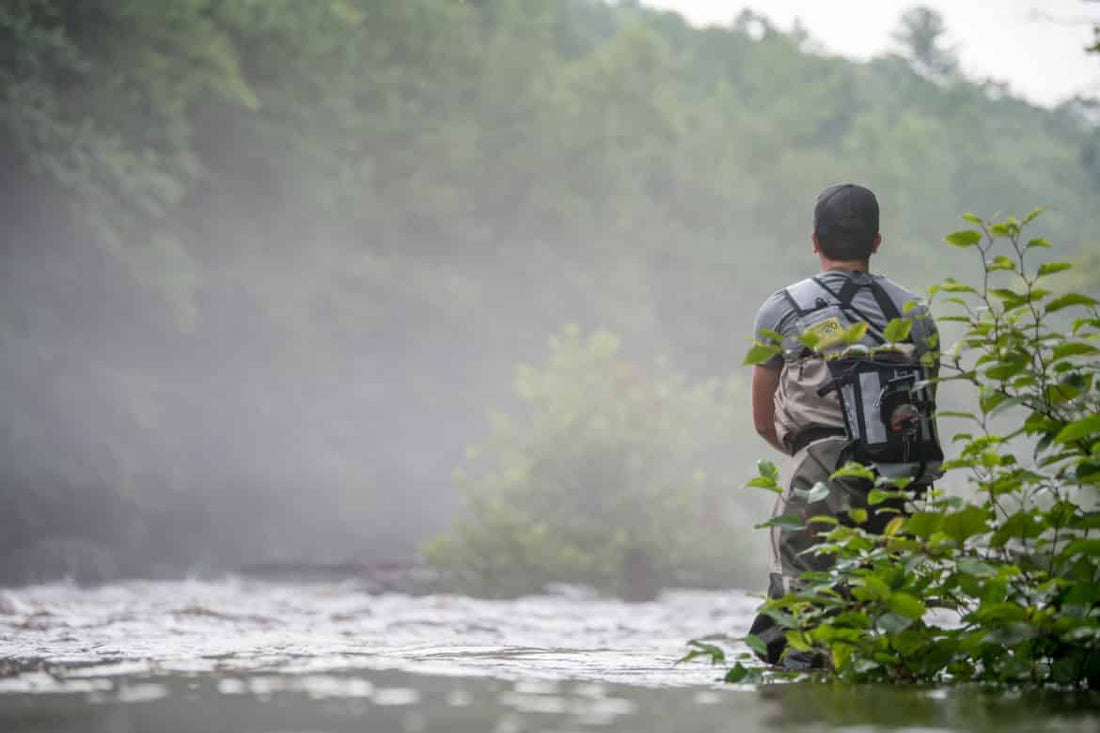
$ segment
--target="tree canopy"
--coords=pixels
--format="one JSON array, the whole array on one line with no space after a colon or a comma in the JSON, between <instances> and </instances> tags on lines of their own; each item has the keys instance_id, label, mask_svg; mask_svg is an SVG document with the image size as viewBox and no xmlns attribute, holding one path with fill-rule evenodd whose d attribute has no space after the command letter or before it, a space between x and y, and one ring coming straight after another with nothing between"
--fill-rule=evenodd
<instances>
[{"instance_id":1,"label":"tree canopy","mask_svg":"<svg viewBox=\"0 0 1100 733\"><path fill-rule=\"evenodd\" d=\"M545 339L568 321L622 335L624 359L667 362L693 378L730 374L737 367L757 303L811 268L808 237L812 200L827 183L854 179L874 189L883 203L883 268L917 288L956 265L928 245L958 211L1022 210L1047 203L1046 233L1062 242L1087 243L1097 232L1100 132L1072 107L1038 109L989 85L944 73L939 29L928 16L905 16L913 54L861 63L813 53L804 37L746 17L728 27L693 28L676 14L588 0L162 0L16 0L0 5L0 351L4 522L0 550L17 549L48 535L81 536L143 559L214 563L277 555L402 552L447 523L458 505L447 477L468 443L484 432L484 407L509 403L507 383L515 362L540 360ZM731 468L748 457L748 430L724 459ZM99 521L66 520L75 504Z\"/></svg>"}]
</instances>

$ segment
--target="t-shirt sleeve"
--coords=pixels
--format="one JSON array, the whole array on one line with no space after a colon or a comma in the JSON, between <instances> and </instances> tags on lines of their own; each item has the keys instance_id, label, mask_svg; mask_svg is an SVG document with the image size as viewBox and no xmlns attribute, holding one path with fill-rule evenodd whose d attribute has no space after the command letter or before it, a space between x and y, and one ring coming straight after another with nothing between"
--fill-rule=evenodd
<instances>
[{"instance_id":1,"label":"t-shirt sleeve","mask_svg":"<svg viewBox=\"0 0 1100 733\"><path fill-rule=\"evenodd\" d=\"M760 331L777 331L780 324L786 314L789 306L781 291L777 291L765 301L758 311L753 325L752 337L754 341L768 342L767 338L760 335ZM771 368L781 368L784 358L779 353L761 365Z\"/></svg>"}]
</instances>

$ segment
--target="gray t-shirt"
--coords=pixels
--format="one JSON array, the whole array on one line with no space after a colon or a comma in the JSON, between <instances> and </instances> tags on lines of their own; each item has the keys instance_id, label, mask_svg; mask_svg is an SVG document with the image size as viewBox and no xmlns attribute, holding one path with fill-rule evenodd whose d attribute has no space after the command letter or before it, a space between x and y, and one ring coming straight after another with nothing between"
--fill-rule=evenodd
<instances>
[{"instance_id":1,"label":"gray t-shirt","mask_svg":"<svg viewBox=\"0 0 1100 733\"><path fill-rule=\"evenodd\" d=\"M873 280L879 284L904 316L912 320L913 324L910 336L916 348L917 355L938 350L938 333L934 322L922 298L911 291L883 276L858 271L830 270L816 276L837 294L849 279L861 284ZM757 313L753 330L754 339L760 340L759 331L766 330L778 332L786 339L793 334L796 310L782 290L778 290L765 301ZM869 287L860 287L852 298L852 306L871 320L871 325L883 329L888 321ZM779 369L785 357L781 354L773 357L763 365ZM821 297L830 303L836 301L822 289ZM911 302L918 304L906 312L905 305Z\"/></svg>"}]
</instances>

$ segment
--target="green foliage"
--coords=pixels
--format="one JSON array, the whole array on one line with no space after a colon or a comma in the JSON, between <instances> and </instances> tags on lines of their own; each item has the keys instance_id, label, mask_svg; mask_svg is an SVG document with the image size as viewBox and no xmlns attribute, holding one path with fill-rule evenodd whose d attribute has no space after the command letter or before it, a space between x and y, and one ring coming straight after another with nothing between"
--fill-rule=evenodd
<instances>
[{"instance_id":1,"label":"green foliage","mask_svg":"<svg viewBox=\"0 0 1100 733\"><path fill-rule=\"evenodd\" d=\"M967 385L978 400L975 412L940 413L942 423L962 418L968 431L954 436L955 456L944 465L949 475L940 483L961 491L960 478L969 486L968 498L937 488L919 499L894 482L880 478L868 501L871 513L889 496L905 496L917 511L891 519L880 536L857 525L824 525L813 553L828 553L837 559L832 570L803 575L802 586L786 597L766 602L762 608L786 628L790 648L824 655L830 666L823 674L851 681L980 682L1100 687L1100 550L1097 488L1100 484L1100 311L1094 298L1047 289L1049 275L1069 269L1065 263L1037 262L1022 233L1034 216L976 223L977 229L948 236L949 243L970 247L981 260L983 277L972 289L951 281L932 288L931 296L958 292L947 300L957 306L958 340L943 353L940 383ZM874 476L866 469L849 464L836 474ZM770 482L771 470L761 470L759 481Z\"/></svg>"},{"instance_id":2,"label":"green foliage","mask_svg":"<svg viewBox=\"0 0 1100 733\"><path fill-rule=\"evenodd\" d=\"M585 335L573 325L551 339L549 361L542 370L527 365L517 369L515 392L529 414L521 425L500 414L494 416L493 436L470 452L477 475L461 471L457 478L466 495L466 508L453 537L439 540L427 549L431 562L459 574L473 593L508 595L534 591L551 581L584 583L629 597L646 597L664 585L728 583L744 570L747 546L736 530L739 508L729 501L732 487L722 478L736 414L735 383L722 384L715 380L693 385L668 373L652 373L622 357L618 338L602 330Z\"/></svg>"}]
</instances>

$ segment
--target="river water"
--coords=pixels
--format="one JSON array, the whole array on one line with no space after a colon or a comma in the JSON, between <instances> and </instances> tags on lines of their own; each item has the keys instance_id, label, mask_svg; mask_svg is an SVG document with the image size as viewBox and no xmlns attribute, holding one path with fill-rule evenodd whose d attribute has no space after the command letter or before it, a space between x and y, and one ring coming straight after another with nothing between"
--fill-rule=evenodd
<instances>
[{"instance_id":1,"label":"river water","mask_svg":"<svg viewBox=\"0 0 1100 733\"><path fill-rule=\"evenodd\" d=\"M1091 694L781 684L753 687L721 684L720 671L703 662L675 665L690 638L718 633L743 634L758 601L742 592L669 591L653 602L632 604L597 598L577 588L503 602L456 596L372 595L357 583L278 583L228 579L217 582L130 582L83 590L66 583L0 591L0 731L404 731L520 733L524 731L909 731L1100 731L1100 698Z\"/></svg>"}]
</instances>

